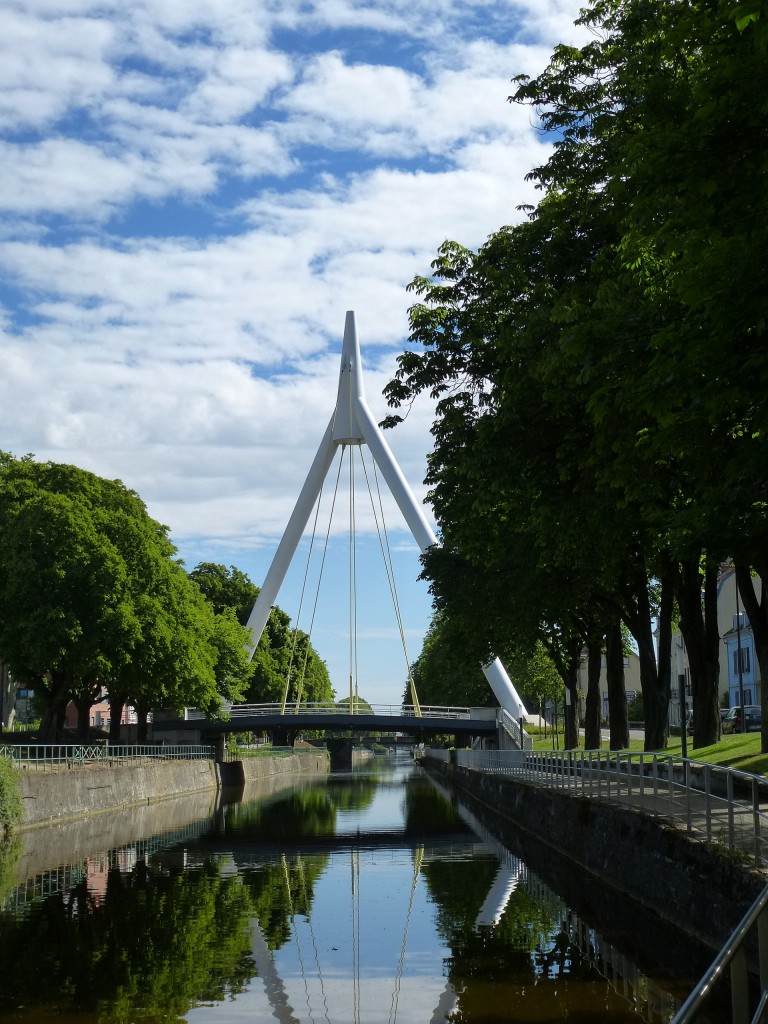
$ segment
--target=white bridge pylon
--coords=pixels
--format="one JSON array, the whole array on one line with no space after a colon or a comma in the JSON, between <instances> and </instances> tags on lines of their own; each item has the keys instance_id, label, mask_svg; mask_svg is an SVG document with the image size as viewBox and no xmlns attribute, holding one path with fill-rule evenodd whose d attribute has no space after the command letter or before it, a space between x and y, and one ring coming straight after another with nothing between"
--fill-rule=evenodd
<instances>
[{"instance_id":1,"label":"white bridge pylon","mask_svg":"<svg viewBox=\"0 0 768 1024\"><path fill-rule=\"evenodd\" d=\"M366 444L422 553L439 542L409 486L365 400L361 359L354 311L347 311L346 316L336 405L304 484L247 623L251 636L251 657L255 651L286 574L297 549L338 447L344 445L361 445ZM527 714L524 706L500 660L496 658L482 669L499 704L515 719Z\"/></svg>"}]
</instances>

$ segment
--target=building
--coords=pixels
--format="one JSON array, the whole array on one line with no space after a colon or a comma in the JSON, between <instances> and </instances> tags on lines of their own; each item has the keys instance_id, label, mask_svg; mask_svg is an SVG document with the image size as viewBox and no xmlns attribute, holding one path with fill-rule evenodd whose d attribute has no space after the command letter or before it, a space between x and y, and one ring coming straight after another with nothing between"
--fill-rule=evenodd
<instances>
[{"instance_id":1,"label":"building","mask_svg":"<svg viewBox=\"0 0 768 1024\"><path fill-rule=\"evenodd\" d=\"M642 692L639 656L631 650L624 658L625 689L627 701L631 701ZM606 670L606 660L603 654L601 661L600 691L601 695L601 719L607 719L609 715ZM588 689L588 672L587 653L585 649L582 656L578 674L578 688L581 695L582 711L583 718L583 703Z\"/></svg>"},{"instance_id":2,"label":"building","mask_svg":"<svg viewBox=\"0 0 768 1024\"><path fill-rule=\"evenodd\" d=\"M719 705L724 708L742 705L740 691L743 687L744 705L761 704L761 677L755 655L754 640L749 620L741 605L736 585L735 570L729 566L723 568L717 581L717 600L718 634L720 638L719 657ZM677 726L681 720L680 690L682 685L687 712L692 709L690 671L683 636L675 631L672 640L672 691L670 705L670 725ZM760 580L755 580L758 596L760 596Z\"/></svg>"}]
</instances>

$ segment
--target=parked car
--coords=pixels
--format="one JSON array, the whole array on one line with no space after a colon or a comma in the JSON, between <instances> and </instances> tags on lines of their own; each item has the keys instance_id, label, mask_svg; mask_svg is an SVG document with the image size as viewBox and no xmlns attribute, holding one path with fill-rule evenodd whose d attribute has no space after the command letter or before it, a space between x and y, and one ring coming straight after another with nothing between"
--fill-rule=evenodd
<instances>
[{"instance_id":1,"label":"parked car","mask_svg":"<svg viewBox=\"0 0 768 1024\"><path fill-rule=\"evenodd\" d=\"M741 720L741 706L735 706L729 710L722 723L722 729L723 733L737 733L742 731ZM744 708L744 719L746 726L746 731L760 731L762 716L761 707L757 705L749 705Z\"/></svg>"}]
</instances>

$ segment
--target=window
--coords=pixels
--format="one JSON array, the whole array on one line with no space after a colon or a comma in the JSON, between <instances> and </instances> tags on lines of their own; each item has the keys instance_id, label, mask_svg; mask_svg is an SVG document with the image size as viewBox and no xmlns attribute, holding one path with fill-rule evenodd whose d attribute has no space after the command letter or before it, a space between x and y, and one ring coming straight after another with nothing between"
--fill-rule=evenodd
<instances>
[{"instance_id":1,"label":"window","mask_svg":"<svg viewBox=\"0 0 768 1024\"><path fill-rule=\"evenodd\" d=\"M733 666L733 671L734 675L738 675L739 671L739 653L741 656L741 669L742 673L748 673L750 670L750 648L741 647L740 649L738 648L732 652Z\"/></svg>"}]
</instances>

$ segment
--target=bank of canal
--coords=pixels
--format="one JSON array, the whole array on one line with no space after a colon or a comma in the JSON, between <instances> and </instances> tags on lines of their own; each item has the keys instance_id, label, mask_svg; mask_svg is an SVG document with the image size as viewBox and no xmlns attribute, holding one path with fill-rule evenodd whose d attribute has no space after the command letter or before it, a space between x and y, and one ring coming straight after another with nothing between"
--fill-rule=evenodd
<instances>
[{"instance_id":1,"label":"bank of canal","mask_svg":"<svg viewBox=\"0 0 768 1024\"><path fill-rule=\"evenodd\" d=\"M288 781L274 778L249 786L239 800L212 803L206 792L17 836L16 860L9 850L0 874L0 1017L25 1024L64 1017L79 1024L182 1021L219 1024L276 1019L287 1024L358 1021L415 1024L587 1020L595 1024L668 1021L709 957L647 915L621 921L614 893L603 907L597 891L567 900L511 842L504 848L474 812L408 760L381 757L366 771ZM111 818L114 844L82 832L105 826ZM38 857L20 851L23 839L37 842Z\"/></svg>"}]
</instances>

